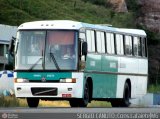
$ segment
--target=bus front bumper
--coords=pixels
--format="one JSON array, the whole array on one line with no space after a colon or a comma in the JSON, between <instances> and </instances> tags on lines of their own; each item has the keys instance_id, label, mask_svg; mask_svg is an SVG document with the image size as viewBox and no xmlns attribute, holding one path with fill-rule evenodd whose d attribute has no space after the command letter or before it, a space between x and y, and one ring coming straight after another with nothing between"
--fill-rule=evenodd
<instances>
[{"instance_id":1,"label":"bus front bumper","mask_svg":"<svg viewBox=\"0 0 160 119\"><path fill-rule=\"evenodd\" d=\"M15 92L15 96L17 97L24 98L31 97L48 98L82 98L83 93L82 88L83 90L82 85L78 85L77 83L15 83L14 86Z\"/></svg>"}]
</instances>

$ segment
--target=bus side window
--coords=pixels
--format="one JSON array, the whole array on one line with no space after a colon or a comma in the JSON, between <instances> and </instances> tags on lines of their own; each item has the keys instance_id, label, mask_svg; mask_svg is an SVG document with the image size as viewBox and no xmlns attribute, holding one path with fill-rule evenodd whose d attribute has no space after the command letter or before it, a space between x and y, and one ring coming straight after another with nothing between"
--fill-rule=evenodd
<instances>
[{"instance_id":1,"label":"bus side window","mask_svg":"<svg viewBox=\"0 0 160 119\"><path fill-rule=\"evenodd\" d=\"M132 54L132 40L131 36L125 36L125 51L126 55L127 55L131 56Z\"/></svg>"},{"instance_id":2,"label":"bus side window","mask_svg":"<svg viewBox=\"0 0 160 119\"><path fill-rule=\"evenodd\" d=\"M116 42L117 54L120 55L124 55L124 50L123 45L124 47L123 42L123 36L119 34L116 34Z\"/></svg>"},{"instance_id":3,"label":"bus side window","mask_svg":"<svg viewBox=\"0 0 160 119\"><path fill-rule=\"evenodd\" d=\"M92 30L86 30L87 41L88 47L88 51L91 52L95 52L95 38L94 31Z\"/></svg>"},{"instance_id":4,"label":"bus side window","mask_svg":"<svg viewBox=\"0 0 160 119\"><path fill-rule=\"evenodd\" d=\"M97 52L100 53L105 53L105 43L104 39L105 41L104 32L97 31L96 34L96 38L97 48Z\"/></svg>"},{"instance_id":5,"label":"bus side window","mask_svg":"<svg viewBox=\"0 0 160 119\"><path fill-rule=\"evenodd\" d=\"M142 39L141 43L142 41L142 56L145 57L147 56L146 49L146 38L142 38L141 41Z\"/></svg>"},{"instance_id":6,"label":"bus side window","mask_svg":"<svg viewBox=\"0 0 160 119\"><path fill-rule=\"evenodd\" d=\"M114 39L114 34L112 33L106 33L106 39L107 53L110 54L115 54L115 50Z\"/></svg>"},{"instance_id":7,"label":"bus side window","mask_svg":"<svg viewBox=\"0 0 160 119\"><path fill-rule=\"evenodd\" d=\"M148 49L147 44L147 38L145 36L144 40L145 38L145 56L148 57L148 52L147 47Z\"/></svg>"},{"instance_id":8,"label":"bus side window","mask_svg":"<svg viewBox=\"0 0 160 119\"><path fill-rule=\"evenodd\" d=\"M133 45L134 43L134 48L133 46L134 50L133 48L134 52L134 55L137 56L138 56L138 37L134 37L133 43L134 41Z\"/></svg>"},{"instance_id":9,"label":"bus side window","mask_svg":"<svg viewBox=\"0 0 160 119\"><path fill-rule=\"evenodd\" d=\"M138 38L138 56L140 56L141 58L142 54L142 45L141 38Z\"/></svg>"}]
</instances>

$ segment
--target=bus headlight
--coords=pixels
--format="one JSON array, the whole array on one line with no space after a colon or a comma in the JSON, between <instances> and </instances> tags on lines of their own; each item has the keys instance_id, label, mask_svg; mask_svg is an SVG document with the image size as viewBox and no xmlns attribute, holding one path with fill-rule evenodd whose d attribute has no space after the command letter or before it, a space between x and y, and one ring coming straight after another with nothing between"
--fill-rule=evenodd
<instances>
[{"instance_id":1,"label":"bus headlight","mask_svg":"<svg viewBox=\"0 0 160 119\"><path fill-rule=\"evenodd\" d=\"M63 83L76 83L76 78L68 78L64 79L60 79L60 82Z\"/></svg>"},{"instance_id":2,"label":"bus headlight","mask_svg":"<svg viewBox=\"0 0 160 119\"><path fill-rule=\"evenodd\" d=\"M29 81L29 80L21 78L17 78L19 79L14 79L14 82L17 83L28 83Z\"/></svg>"}]
</instances>

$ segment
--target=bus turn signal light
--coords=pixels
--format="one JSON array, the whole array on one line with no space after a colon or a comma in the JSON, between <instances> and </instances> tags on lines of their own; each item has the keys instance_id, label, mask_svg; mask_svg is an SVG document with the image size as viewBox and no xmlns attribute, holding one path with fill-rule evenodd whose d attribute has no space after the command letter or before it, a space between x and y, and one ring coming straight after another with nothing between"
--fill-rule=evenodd
<instances>
[{"instance_id":1,"label":"bus turn signal light","mask_svg":"<svg viewBox=\"0 0 160 119\"><path fill-rule=\"evenodd\" d=\"M15 78L14 81L16 83L28 83L29 81L29 80L21 78Z\"/></svg>"},{"instance_id":2,"label":"bus turn signal light","mask_svg":"<svg viewBox=\"0 0 160 119\"><path fill-rule=\"evenodd\" d=\"M68 78L64 79L60 79L60 82L63 83L76 83L76 78Z\"/></svg>"}]
</instances>

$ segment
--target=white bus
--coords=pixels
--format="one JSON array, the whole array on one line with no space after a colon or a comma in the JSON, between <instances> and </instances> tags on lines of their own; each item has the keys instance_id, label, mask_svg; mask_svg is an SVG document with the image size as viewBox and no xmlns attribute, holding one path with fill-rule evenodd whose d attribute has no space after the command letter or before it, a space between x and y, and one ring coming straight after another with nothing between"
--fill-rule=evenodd
<instances>
[{"instance_id":1,"label":"white bus","mask_svg":"<svg viewBox=\"0 0 160 119\"><path fill-rule=\"evenodd\" d=\"M136 98L145 94L147 90L148 64L146 35L145 31L136 29L124 29L107 26L98 25L66 20L55 20L51 21L42 21L28 22L21 25L18 28L15 46L15 68L14 72L15 84L15 95L19 98L26 98L29 107L37 107L40 99L43 100L69 100L71 107L85 107L93 100L105 100L111 102L113 107L121 106L126 107L130 105L130 98Z\"/></svg>"}]
</instances>

